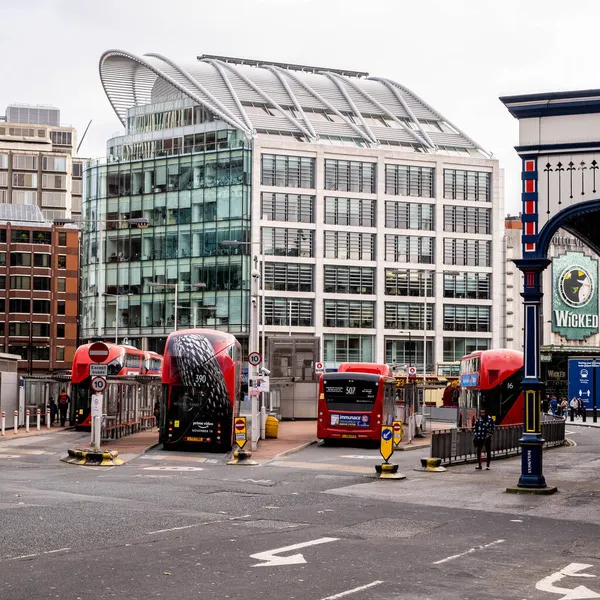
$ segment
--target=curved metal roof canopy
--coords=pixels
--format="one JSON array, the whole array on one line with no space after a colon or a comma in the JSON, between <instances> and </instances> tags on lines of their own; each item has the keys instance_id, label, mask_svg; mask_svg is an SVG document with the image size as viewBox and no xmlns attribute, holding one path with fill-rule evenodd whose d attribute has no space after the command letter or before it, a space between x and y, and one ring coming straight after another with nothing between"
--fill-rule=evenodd
<instances>
[{"instance_id":1,"label":"curved metal roof canopy","mask_svg":"<svg viewBox=\"0 0 600 600\"><path fill-rule=\"evenodd\" d=\"M349 139L366 146L385 144L409 146L418 151L434 152L441 147L455 147L490 157L490 154L407 88L387 79L370 77L363 73L312 68L268 62L252 61L205 55L185 68L158 54L150 54L140 57L121 50L109 50L102 55L99 66L101 81L111 105L124 126L130 108L184 97L203 107L216 117L251 137L264 132L281 132L302 140L313 141L323 138L344 140Z\"/></svg>"}]
</instances>

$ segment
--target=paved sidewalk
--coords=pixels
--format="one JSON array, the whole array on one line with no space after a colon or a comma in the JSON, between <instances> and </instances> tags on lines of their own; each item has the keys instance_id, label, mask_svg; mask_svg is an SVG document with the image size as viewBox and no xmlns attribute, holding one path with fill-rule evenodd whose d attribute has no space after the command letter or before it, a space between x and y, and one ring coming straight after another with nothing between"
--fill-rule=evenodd
<instances>
[{"instance_id":1,"label":"paved sidewalk","mask_svg":"<svg viewBox=\"0 0 600 600\"><path fill-rule=\"evenodd\" d=\"M317 426L317 420L299 420L295 421L279 421L278 439L270 439L260 440L256 451L252 453L252 458L256 460L264 462L290 454L317 442L316 430Z\"/></svg>"},{"instance_id":2,"label":"paved sidewalk","mask_svg":"<svg viewBox=\"0 0 600 600\"><path fill-rule=\"evenodd\" d=\"M158 430L154 428L151 430L147 430L120 438L116 440L103 441L101 446L102 450L109 451L117 450L119 454L119 458L127 462L143 454L148 450L158 444Z\"/></svg>"},{"instance_id":3,"label":"paved sidewalk","mask_svg":"<svg viewBox=\"0 0 600 600\"><path fill-rule=\"evenodd\" d=\"M585 427L600 428L600 410L598 414L599 420L594 424L592 416L587 416L585 423L581 417L575 417L574 421L570 421L570 419L568 416L565 423L567 427L570 426L580 426Z\"/></svg>"},{"instance_id":4,"label":"paved sidewalk","mask_svg":"<svg viewBox=\"0 0 600 600\"><path fill-rule=\"evenodd\" d=\"M0 435L0 444L4 441L36 436L45 435L67 431L72 431L73 427L67 426L63 427L55 425L49 429L44 425L42 425L40 431L38 432L35 425L29 427L31 432L27 433L25 427L18 428L17 433L14 433L14 428L6 429L4 437Z\"/></svg>"}]
</instances>

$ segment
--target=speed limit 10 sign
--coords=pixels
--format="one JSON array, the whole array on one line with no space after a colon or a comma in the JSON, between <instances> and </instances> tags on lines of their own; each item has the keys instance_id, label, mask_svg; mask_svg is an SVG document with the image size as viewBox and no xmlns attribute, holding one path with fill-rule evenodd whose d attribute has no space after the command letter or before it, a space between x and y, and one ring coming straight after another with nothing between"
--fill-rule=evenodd
<instances>
[{"instance_id":1,"label":"speed limit 10 sign","mask_svg":"<svg viewBox=\"0 0 600 600\"><path fill-rule=\"evenodd\" d=\"M98 392L102 392L106 389L107 383L106 379L103 377L93 377L91 380L91 387L93 391Z\"/></svg>"},{"instance_id":2,"label":"speed limit 10 sign","mask_svg":"<svg viewBox=\"0 0 600 600\"><path fill-rule=\"evenodd\" d=\"M253 366L257 366L261 364L262 360L262 357L260 353L256 352L251 352L248 356L248 360L249 364Z\"/></svg>"}]
</instances>

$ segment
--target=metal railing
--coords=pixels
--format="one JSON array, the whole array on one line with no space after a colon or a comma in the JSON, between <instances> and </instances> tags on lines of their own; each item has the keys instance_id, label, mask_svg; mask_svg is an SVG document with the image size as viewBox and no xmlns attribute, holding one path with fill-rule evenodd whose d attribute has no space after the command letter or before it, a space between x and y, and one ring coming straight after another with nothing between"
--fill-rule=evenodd
<instances>
[{"instance_id":1,"label":"metal railing","mask_svg":"<svg viewBox=\"0 0 600 600\"><path fill-rule=\"evenodd\" d=\"M444 429L431 432L431 457L441 458L443 463L448 465L459 462L467 462L477 457L477 452L473 442L473 433L471 429L463 428ZM497 426L492 439L492 457L498 458L521 454L519 440L522 435L523 429L522 425ZM544 448L563 445L565 438L565 419L553 419L542 422L542 437L544 441Z\"/></svg>"}]
</instances>

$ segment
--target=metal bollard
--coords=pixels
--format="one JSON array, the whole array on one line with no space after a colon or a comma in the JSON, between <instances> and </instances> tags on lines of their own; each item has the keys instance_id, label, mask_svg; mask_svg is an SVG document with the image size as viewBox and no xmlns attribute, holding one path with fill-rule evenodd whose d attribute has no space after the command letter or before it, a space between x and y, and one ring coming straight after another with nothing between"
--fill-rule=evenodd
<instances>
[{"instance_id":1,"label":"metal bollard","mask_svg":"<svg viewBox=\"0 0 600 600\"><path fill-rule=\"evenodd\" d=\"M41 410L39 409L37 409L36 414L36 427L37 431L40 431L41 427Z\"/></svg>"},{"instance_id":2,"label":"metal bollard","mask_svg":"<svg viewBox=\"0 0 600 600\"><path fill-rule=\"evenodd\" d=\"M26 422L25 420L26 433L29 433L30 429L30 410L26 410Z\"/></svg>"},{"instance_id":3,"label":"metal bollard","mask_svg":"<svg viewBox=\"0 0 600 600\"><path fill-rule=\"evenodd\" d=\"M2 411L1 414L1 435L4 436L5 436L5 429L6 419L6 415L5 411Z\"/></svg>"},{"instance_id":4,"label":"metal bollard","mask_svg":"<svg viewBox=\"0 0 600 600\"><path fill-rule=\"evenodd\" d=\"M50 409L47 409L46 412L46 425L49 430L51 427L51 413Z\"/></svg>"},{"instance_id":5,"label":"metal bollard","mask_svg":"<svg viewBox=\"0 0 600 600\"><path fill-rule=\"evenodd\" d=\"M265 441L266 437L266 420L267 416L266 411L266 407L263 405L260 410L260 421L261 425L260 430L260 439Z\"/></svg>"},{"instance_id":6,"label":"metal bollard","mask_svg":"<svg viewBox=\"0 0 600 600\"><path fill-rule=\"evenodd\" d=\"M18 418L19 414L17 410L15 410L14 413L14 434L17 434L18 430Z\"/></svg>"}]
</instances>

